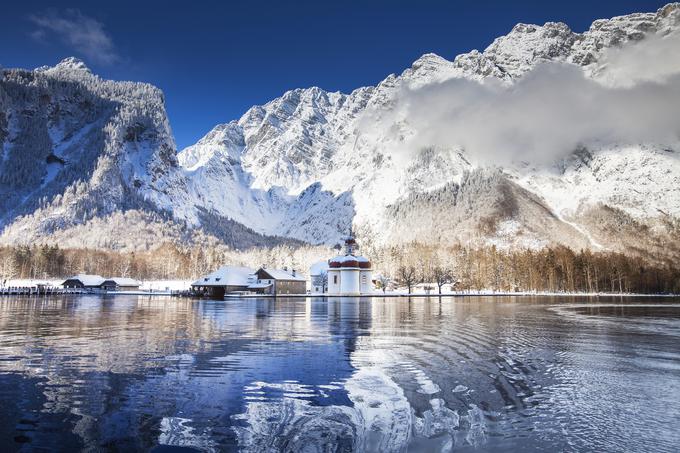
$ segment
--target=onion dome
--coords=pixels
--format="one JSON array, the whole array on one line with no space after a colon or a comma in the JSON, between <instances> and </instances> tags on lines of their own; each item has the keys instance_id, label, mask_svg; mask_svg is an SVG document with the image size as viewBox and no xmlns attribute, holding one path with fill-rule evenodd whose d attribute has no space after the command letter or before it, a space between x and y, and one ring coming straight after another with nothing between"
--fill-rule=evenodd
<instances>
[{"instance_id":1,"label":"onion dome","mask_svg":"<svg viewBox=\"0 0 680 453\"><path fill-rule=\"evenodd\" d=\"M341 265L342 268L355 268L359 267L359 264L355 257L351 256L347 256L344 258L347 258Z\"/></svg>"},{"instance_id":2,"label":"onion dome","mask_svg":"<svg viewBox=\"0 0 680 453\"><path fill-rule=\"evenodd\" d=\"M362 269L370 269L371 267L371 263L367 258L362 256L358 256L357 259L359 267L358 265L358 267Z\"/></svg>"},{"instance_id":3,"label":"onion dome","mask_svg":"<svg viewBox=\"0 0 680 453\"><path fill-rule=\"evenodd\" d=\"M366 258L362 256L346 255L342 256L338 256L329 260L329 268L358 268L367 269L371 267L370 261Z\"/></svg>"}]
</instances>

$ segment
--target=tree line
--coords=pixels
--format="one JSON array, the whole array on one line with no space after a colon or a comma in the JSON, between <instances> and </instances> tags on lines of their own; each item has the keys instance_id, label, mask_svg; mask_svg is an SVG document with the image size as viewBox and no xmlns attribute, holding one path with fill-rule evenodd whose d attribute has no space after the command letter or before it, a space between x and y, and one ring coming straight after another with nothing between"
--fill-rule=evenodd
<instances>
[{"instance_id":1,"label":"tree line","mask_svg":"<svg viewBox=\"0 0 680 453\"><path fill-rule=\"evenodd\" d=\"M0 282L13 279L58 279L80 274L96 274L108 277L114 276L135 278L141 280L194 279L213 271L224 265L248 266L254 268L264 265L280 268L288 267L305 273L312 262L329 257L333 251L325 247L299 246L292 244L282 244L272 247L256 247L243 251L234 249L225 245L195 246L184 246L168 242L152 250L131 252L100 249L74 248L61 248L57 245L45 244L30 246L25 245L0 247Z\"/></svg>"},{"instance_id":2,"label":"tree line","mask_svg":"<svg viewBox=\"0 0 680 453\"><path fill-rule=\"evenodd\" d=\"M382 252L380 257L385 274L378 281L378 286L394 285L409 289L418 284L425 283L440 291L444 285L451 284L456 291L490 290L504 292L531 291L559 292L668 293L680 293L680 269L671 260L653 263L638 256L631 256L616 252L583 250L576 251L564 246L548 247L538 250L500 250L493 246L482 248L470 248L455 246L443 249L415 243L401 247L391 247Z\"/></svg>"},{"instance_id":3,"label":"tree line","mask_svg":"<svg viewBox=\"0 0 680 453\"><path fill-rule=\"evenodd\" d=\"M680 268L671 261L652 262L643 258L616 252L582 250L576 251L564 246L548 247L538 250L502 250L495 247L473 248L461 246L439 247L413 243L407 245L373 248L364 252L372 261L376 283L379 288L404 287L411 289L422 282L437 290L451 284L456 291L490 290L508 292L519 291L649 293L680 293ZM203 247L199 246L186 247L171 243L166 243L151 251L127 252L93 249L61 248L55 245L0 247L0 282L11 279L38 279L63 278L81 273L128 277L144 280L153 279L193 279L211 272L225 264L255 267L263 266L296 268L305 274L313 262L329 258L339 252L325 247L284 245L240 251L224 246Z\"/></svg>"}]
</instances>

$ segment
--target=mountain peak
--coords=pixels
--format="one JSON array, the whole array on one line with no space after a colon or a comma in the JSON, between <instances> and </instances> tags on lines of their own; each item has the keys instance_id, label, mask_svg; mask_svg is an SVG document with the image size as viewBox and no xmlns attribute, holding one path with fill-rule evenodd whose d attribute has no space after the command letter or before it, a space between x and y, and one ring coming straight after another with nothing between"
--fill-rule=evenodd
<instances>
[{"instance_id":1,"label":"mountain peak","mask_svg":"<svg viewBox=\"0 0 680 453\"><path fill-rule=\"evenodd\" d=\"M672 3L669 3L662 7L657 10L657 15L664 18L674 15L676 19L680 19L680 2L676 2Z\"/></svg>"},{"instance_id":2,"label":"mountain peak","mask_svg":"<svg viewBox=\"0 0 680 453\"><path fill-rule=\"evenodd\" d=\"M70 70L75 70L91 72L85 63L81 60L75 57L67 57L60 62L54 67L55 69Z\"/></svg>"},{"instance_id":3,"label":"mountain peak","mask_svg":"<svg viewBox=\"0 0 680 453\"><path fill-rule=\"evenodd\" d=\"M449 61L442 57L434 53L428 53L424 54L411 64L413 69L418 69L422 67L432 66L433 67L439 66L443 63L444 64L450 63Z\"/></svg>"}]
</instances>

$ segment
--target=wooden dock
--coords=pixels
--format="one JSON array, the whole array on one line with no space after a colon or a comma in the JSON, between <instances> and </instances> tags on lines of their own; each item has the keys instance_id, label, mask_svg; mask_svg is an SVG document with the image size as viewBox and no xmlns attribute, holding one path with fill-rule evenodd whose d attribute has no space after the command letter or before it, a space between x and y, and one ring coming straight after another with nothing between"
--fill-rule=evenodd
<instances>
[{"instance_id":1,"label":"wooden dock","mask_svg":"<svg viewBox=\"0 0 680 453\"><path fill-rule=\"evenodd\" d=\"M43 286L33 286L31 287L4 287L0 288L0 295L15 295L38 296L50 296L78 294L88 294L87 290L75 288L67 288Z\"/></svg>"},{"instance_id":2,"label":"wooden dock","mask_svg":"<svg viewBox=\"0 0 680 453\"><path fill-rule=\"evenodd\" d=\"M79 288L67 288L48 286L26 286L20 287L0 287L0 296L51 296L74 295L106 295L110 296L121 295L154 296L186 297L190 297L194 294L187 290L146 290L124 291L110 291Z\"/></svg>"}]
</instances>

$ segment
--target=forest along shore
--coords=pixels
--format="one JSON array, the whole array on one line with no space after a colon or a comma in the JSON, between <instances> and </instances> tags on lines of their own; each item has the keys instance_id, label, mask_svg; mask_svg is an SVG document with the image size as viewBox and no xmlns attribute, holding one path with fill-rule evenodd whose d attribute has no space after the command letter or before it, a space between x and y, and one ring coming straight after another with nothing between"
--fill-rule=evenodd
<instances>
[{"instance_id":1,"label":"forest along shore","mask_svg":"<svg viewBox=\"0 0 680 453\"><path fill-rule=\"evenodd\" d=\"M362 247L364 255L371 257L376 281L389 283L387 289L410 288L412 293L423 290L422 285L434 286L430 292L438 292L438 283L444 277L447 283L455 282L454 293L600 294L604 293L657 294L680 293L680 267L675 260L663 258L661 253L654 259L648 255L629 254L613 251L574 250L563 246L546 247L541 249L502 250L495 247L466 247L458 244L436 246L414 243L383 247L366 240ZM337 255L337 250L323 246L282 246L235 250L218 245L214 247L183 247L170 243L165 243L152 250L133 252L85 249L62 249L55 245L44 245L0 247L0 286L25 280L49 282L55 286L62 282L52 276L68 276L83 273L106 275L129 276L144 282L142 290L177 291L189 289L190 282L226 264L242 265L255 268L265 263L274 268L288 267L306 271L313 263ZM19 282L13 286L26 286Z\"/></svg>"}]
</instances>

